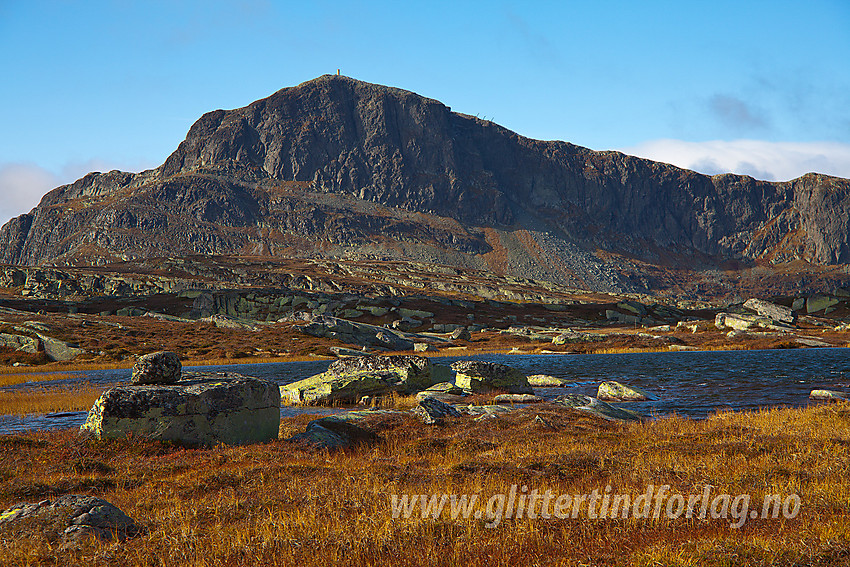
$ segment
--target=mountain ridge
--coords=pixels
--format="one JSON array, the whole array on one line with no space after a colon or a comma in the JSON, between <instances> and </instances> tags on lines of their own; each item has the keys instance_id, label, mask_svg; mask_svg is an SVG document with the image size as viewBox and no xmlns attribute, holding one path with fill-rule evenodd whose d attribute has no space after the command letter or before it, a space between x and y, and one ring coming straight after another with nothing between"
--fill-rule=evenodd
<instances>
[{"instance_id":1,"label":"mountain ridge","mask_svg":"<svg viewBox=\"0 0 850 567\"><path fill-rule=\"evenodd\" d=\"M597 289L629 288L627 271L642 263L704 268L730 261L781 264L802 260L821 265L850 263L850 181L814 173L786 182L769 182L732 174L710 176L613 151L598 152L565 142L532 140L489 121L454 112L441 102L407 91L326 74L236 109L207 112L192 125L185 139L160 167L136 174L115 171L90 175L49 192L31 212L11 220L0 231L0 263L24 265L104 263L116 259L192 254L321 257L373 257L431 262L553 280L567 278Z\"/></svg>"}]
</instances>

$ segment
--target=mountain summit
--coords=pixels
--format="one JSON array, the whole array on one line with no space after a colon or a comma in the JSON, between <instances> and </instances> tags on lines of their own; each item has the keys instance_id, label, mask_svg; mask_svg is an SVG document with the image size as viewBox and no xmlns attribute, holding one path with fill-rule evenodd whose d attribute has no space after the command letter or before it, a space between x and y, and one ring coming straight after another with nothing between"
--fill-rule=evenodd
<instances>
[{"instance_id":1,"label":"mountain summit","mask_svg":"<svg viewBox=\"0 0 850 567\"><path fill-rule=\"evenodd\" d=\"M454 112L442 103L411 92L328 74L234 110L217 110L203 115L161 167L136 174L119 172L95 173L49 192L35 209L8 222L0 231L0 262L21 265L99 265L120 259L186 255L239 255L289 257L363 258L418 261L563 282L594 289L611 290L647 287L641 266L664 266L684 269L717 267L729 262L774 265L800 260L823 265L850 262L850 181L811 173L790 182L774 183L736 175L709 176L616 152L597 152L564 142L531 140L486 120Z\"/></svg>"}]
</instances>

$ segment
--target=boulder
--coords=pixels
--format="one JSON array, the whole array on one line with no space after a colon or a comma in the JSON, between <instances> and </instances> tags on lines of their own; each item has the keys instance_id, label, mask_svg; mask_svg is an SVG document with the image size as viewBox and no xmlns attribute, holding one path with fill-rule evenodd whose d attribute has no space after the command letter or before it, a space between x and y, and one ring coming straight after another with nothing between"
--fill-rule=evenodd
<instances>
[{"instance_id":1,"label":"boulder","mask_svg":"<svg viewBox=\"0 0 850 567\"><path fill-rule=\"evenodd\" d=\"M795 324L797 316L790 308L759 299L755 298L751 298L744 303L744 308L752 311L763 317L776 321L788 324Z\"/></svg>"},{"instance_id":2,"label":"boulder","mask_svg":"<svg viewBox=\"0 0 850 567\"><path fill-rule=\"evenodd\" d=\"M494 402L497 404L517 404L538 403L543 401L543 398L532 394L500 394L494 397Z\"/></svg>"},{"instance_id":3,"label":"boulder","mask_svg":"<svg viewBox=\"0 0 850 567\"><path fill-rule=\"evenodd\" d=\"M134 365L132 371L131 383L140 385L151 384L175 384L180 378L182 370L182 365L177 354L173 352L165 351L159 351L153 353L141 356Z\"/></svg>"},{"instance_id":4,"label":"boulder","mask_svg":"<svg viewBox=\"0 0 850 567\"><path fill-rule=\"evenodd\" d=\"M516 369L502 364L479 361L459 361L452 364L451 368L456 372L455 384L462 389L477 393L489 393L494 392L524 394L533 394L533 390L529 384L526 376Z\"/></svg>"},{"instance_id":5,"label":"boulder","mask_svg":"<svg viewBox=\"0 0 850 567\"><path fill-rule=\"evenodd\" d=\"M338 417L330 416L309 422L304 432L291 437L286 441L305 443L313 448L331 450L336 450L348 448L361 444L372 443L380 439L376 434Z\"/></svg>"},{"instance_id":6,"label":"boulder","mask_svg":"<svg viewBox=\"0 0 850 567\"><path fill-rule=\"evenodd\" d=\"M597 393L597 399L608 401L644 401L654 398L650 394L636 387L625 385L616 381L606 381L599 385Z\"/></svg>"},{"instance_id":7,"label":"boulder","mask_svg":"<svg viewBox=\"0 0 850 567\"><path fill-rule=\"evenodd\" d=\"M566 387L572 383L568 380L547 375L541 375L536 375L528 376L527 379L529 383L532 387L544 388L559 387Z\"/></svg>"},{"instance_id":8,"label":"boulder","mask_svg":"<svg viewBox=\"0 0 850 567\"><path fill-rule=\"evenodd\" d=\"M820 311L833 306L839 303L839 299L828 296L822 295L813 295L806 299L806 309L807 313L812 313Z\"/></svg>"},{"instance_id":9,"label":"boulder","mask_svg":"<svg viewBox=\"0 0 850 567\"><path fill-rule=\"evenodd\" d=\"M433 352L438 350L433 344L427 343L414 343L414 352Z\"/></svg>"},{"instance_id":10,"label":"boulder","mask_svg":"<svg viewBox=\"0 0 850 567\"><path fill-rule=\"evenodd\" d=\"M339 359L331 363L326 372L293 383L280 386L281 397L292 403L325 404L336 402L355 403L364 396L395 393L411 394L429 387L436 381L432 374L432 366L427 358L412 356L361 356Z\"/></svg>"},{"instance_id":11,"label":"boulder","mask_svg":"<svg viewBox=\"0 0 850 567\"><path fill-rule=\"evenodd\" d=\"M636 413L610 404L604 401L589 396L578 394L567 394L554 399L552 403L592 414L598 417L611 421L637 421L641 420L641 416Z\"/></svg>"},{"instance_id":12,"label":"boulder","mask_svg":"<svg viewBox=\"0 0 850 567\"><path fill-rule=\"evenodd\" d=\"M470 341L472 338L470 332L467 328L463 327L455 330L451 332L450 337L453 340L461 340Z\"/></svg>"},{"instance_id":13,"label":"boulder","mask_svg":"<svg viewBox=\"0 0 850 567\"><path fill-rule=\"evenodd\" d=\"M276 383L233 373L188 373L177 383L169 385L132 385L115 387L104 392L92 407L80 431L89 431L97 438L122 438L129 434L189 445L242 444L277 439L280 420L280 392Z\"/></svg>"},{"instance_id":14,"label":"boulder","mask_svg":"<svg viewBox=\"0 0 850 567\"><path fill-rule=\"evenodd\" d=\"M0 333L0 347L5 347L33 354L38 353L39 340L28 336Z\"/></svg>"},{"instance_id":15,"label":"boulder","mask_svg":"<svg viewBox=\"0 0 850 567\"><path fill-rule=\"evenodd\" d=\"M729 328L737 330L745 331L756 326L769 326L771 322L769 319L757 315L725 313L718 313L715 318L715 326L719 329L724 329Z\"/></svg>"},{"instance_id":16,"label":"boulder","mask_svg":"<svg viewBox=\"0 0 850 567\"><path fill-rule=\"evenodd\" d=\"M101 541L111 541L114 537L121 540L134 536L140 531L135 521L114 505L100 498L83 495L65 495L53 501L47 500L36 503L20 503L10 507L0 513L0 533L12 535L43 535L51 542L61 542L63 548L71 547L88 538L94 538Z\"/></svg>"},{"instance_id":17,"label":"boulder","mask_svg":"<svg viewBox=\"0 0 850 567\"><path fill-rule=\"evenodd\" d=\"M427 397L420 400L419 403L411 412L422 420L425 424L432 425L438 425L443 423L446 417L460 417L461 413L451 405L433 397Z\"/></svg>"},{"instance_id":18,"label":"boulder","mask_svg":"<svg viewBox=\"0 0 850 567\"><path fill-rule=\"evenodd\" d=\"M833 401L850 401L850 394L832 390L822 390L812 390L810 394L810 399Z\"/></svg>"},{"instance_id":19,"label":"boulder","mask_svg":"<svg viewBox=\"0 0 850 567\"><path fill-rule=\"evenodd\" d=\"M414 341L408 338L403 333L382 327L347 320L326 315L308 315L306 324L295 328L305 333L320 338L335 338L343 342L360 346L373 347L399 351L413 350Z\"/></svg>"},{"instance_id":20,"label":"boulder","mask_svg":"<svg viewBox=\"0 0 850 567\"><path fill-rule=\"evenodd\" d=\"M86 351L82 349L77 344L63 341L42 335L37 333L38 338L40 339L43 345L45 353L52 361L57 361L62 362L71 360Z\"/></svg>"}]
</instances>

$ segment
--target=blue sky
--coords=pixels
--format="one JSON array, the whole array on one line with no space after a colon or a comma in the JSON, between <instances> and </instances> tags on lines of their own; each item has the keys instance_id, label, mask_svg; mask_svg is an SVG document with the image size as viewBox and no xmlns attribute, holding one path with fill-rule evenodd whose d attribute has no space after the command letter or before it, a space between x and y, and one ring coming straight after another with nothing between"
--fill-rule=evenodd
<instances>
[{"instance_id":1,"label":"blue sky","mask_svg":"<svg viewBox=\"0 0 850 567\"><path fill-rule=\"evenodd\" d=\"M284 2L262 1L85 2L0 0L0 197L0 222L30 209L45 191L95 170L121 169L133 171L160 165L200 115L216 108L237 108L279 90L340 68L345 75L410 90L440 100L458 111L486 117L528 137L565 140L597 150L616 149L709 173L732 171L767 179L789 179L813 170L850 178L850 0L759 0L492 2Z\"/></svg>"}]
</instances>

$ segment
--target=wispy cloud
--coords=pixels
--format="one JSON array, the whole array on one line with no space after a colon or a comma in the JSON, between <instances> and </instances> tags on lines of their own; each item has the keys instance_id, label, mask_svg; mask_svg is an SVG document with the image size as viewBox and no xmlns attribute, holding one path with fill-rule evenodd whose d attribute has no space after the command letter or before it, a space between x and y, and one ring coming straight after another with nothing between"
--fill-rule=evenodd
<instances>
[{"instance_id":1,"label":"wispy cloud","mask_svg":"<svg viewBox=\"0 0 850 567\"><path fill-rule=\"evenodd\" d=\"M751 140L691 142L672 139L651 140L628 148L620 148L624 153L671 164L707 174L732 173L747 175L766 180L790 180L809 172L816 172L850 179L850 144L831 142L771 142Z\"/></svg>"},{"instance_id":2,"label":"wispy cloud","mask_svg":"<svg viewBox=\"0 0 850 567\"><path fill-rule=\"evenodd\" d=\"M43 195L58 186L72 182L90 172L95 171L103 172L118 169L126 171L140 171L150 166L148 163L121 164L99 159L93 159L83 162L71 162L64 165L57 173L33 163L0 163L0 224L5 224L9 219L29 211L38 204Z\"/></svg>"},{"instance_id":3,"label":"wispy cloud","mask_svg":"<svg viewBox=\"0 0 850 567\"><path fill-rule=\"evenodd\" d=\"M745 102L742 98L724 94L716 94L708 100L709 107L714 116L718 118L725 126L738 130L763 129L769 127L769 122L762 110L751 103Z\"/></svg>"}]
</instances>

